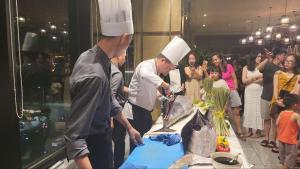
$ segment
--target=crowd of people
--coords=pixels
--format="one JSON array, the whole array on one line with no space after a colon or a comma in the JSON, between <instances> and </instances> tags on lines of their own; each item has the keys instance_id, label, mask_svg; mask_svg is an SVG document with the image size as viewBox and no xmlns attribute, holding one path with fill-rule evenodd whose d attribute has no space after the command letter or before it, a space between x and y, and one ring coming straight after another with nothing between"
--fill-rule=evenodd
<instances>
[{"instance_id":1,"label":"crowd of people","mask_svg":"<svg viewBox=\"0 0 300 169\"><path fill-rule=\"evenodd\" d=\"M300 126L299 115L300 105L299 100L300 90L300 58L298 54L289 52L283 47L275 47L270 51L266 49L254 55L248 55L242 58L246 61L244 65L237 65L242 66L241 77L237 77L238 71L233 65L228 63L221 54L212 54L208 68L203 69L200 65L195 67L195 57L192 51L188 56L188 64L185 68L186 80L186 96L195 99L200 99L196 94L190 95L188 91L198 92L201 87L201 82L207 75L215 81L213 86L229 88L230 94L228 109L228 115L230 115L232 124L234 126L237 137L245 141L247 137L255 138L264 137L260 144L261 146L268 147L273 153L278 153L282 164L286 167L291 168L296 165L297 156L298 134L298 130ZM281 114L287 114L282 112L294 112L281 117ZM242 92L238 92L238 88L242 88ZM193 79L194 84L190 85ZM194 72L192 77L190 72ZM293 120L289 121L290 116Z\"/></svg>"},{"instance_id":2,"label":"crowd of people","mask_svg":"<svg viewBox=\"0 0 300 169\"><path fill-rule=\"evenodd\" d=\"M67 157L74 160L79 168L117 168L124 162L125 136L126 129L131 139L130 148L131 152L137 145L143 144L142 137L152 126L152 113L156 101L164 95L170 93L172 86L179 86L182 90L182 94L191 100L201 99L202 79L207 78L213 78L215 87L224 87L230 90L230 97L227 111L234 127L237 137L244 141L247 137L266 137L260 144L271 148L273 152L280 152L280 159L283 165L289 168L294 166L297 153L294 147L298 145L297 137L300 124L300 118L296 113L299 109L300 78L298 74L299 64L299 56L291 53L287 54L282 48L276 48L271 52L267 50L256 56L247 57L247 62L242 69L242 77L238 79L235 66L227 62L221 53L211 54L211 60L205 61L199 66L196 55L184 40L178 37L174 37L159 54L151 59L143 61L137 65L128 88L124 86L124 80L119 67L125 63L126 51L132 39L134 33L131 6L130 0L119 0L103 1L99 0L99 5L101 16L101 26L102 36L95 46L81 54L75 64L70 79L71 108L66 123L66 131L65 136ZM244 94L244 105L239 94L241 85L245 87ZM183 58L187 58L187 65L182 67L179 63ZM243 132L243 126L247 129L247 133ZM114 153L112 147L112 140L114 144ZM240 112L242 107L244 111Z\"/></svg>"}]
</instances>

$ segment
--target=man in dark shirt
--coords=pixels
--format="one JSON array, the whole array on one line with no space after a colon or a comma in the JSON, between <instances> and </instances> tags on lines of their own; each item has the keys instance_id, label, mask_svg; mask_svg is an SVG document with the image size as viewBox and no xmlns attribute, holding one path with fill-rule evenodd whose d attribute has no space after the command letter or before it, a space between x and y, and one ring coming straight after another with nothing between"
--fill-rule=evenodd
<instances>
[{"instance_id":1,"label":"man in dark shirt","mask_svg":"<svg viewBox=\"0 0 300 169\"><path fill-rule=\"evenodd\" d=\"M111 85L112 93L121 106L123 107L126 101L126 98L125 93L128 93L128 88L124 86L124 80L122 72L119 69L119 67L123 66L126 60L126 53L122 54L122 55L115 57L111 59ZM119 168L122 164L124 160L125 150L125 142L126 130L118 121L114 119L112 122L112 126L113 130L112 137L114 144L114 167L115 169Z\"/></svg>"},{"instance_id":2,"label":"man in dark shirt","mask_svg":"<svg viewBox=\"0 0 300 169\"><path fill-rule=\"evenodd\" d=\"M261 143L262 146L269 146L269 139L271 126L270 109L271 100L273 95L273 80L275 72L280 69L279 65L283 63L285 59L285 52L283 49L279 48L275 48L273 52L273 53L274 58L272 60L272 55L273 54L266 50L266 59L257 67L259 71L263 73L263 89L261 97L261 111L262 119L264 119L264 128L265 138Z\"/></svg>"},{"instance_id":3,"label":"man in dark shirt","mask_svg":"<svg viewBox=\"0 0 300 169\"><path fill-rule=\"evenodd\" d=\"M130 0L99 0L99 4L101 19L101 27L103 38L92 48L82 53L76 62L70 78L71 107L69 116L66 122L66 131L65 135L67 155L68 159L74 159L79 168L112 168L112 144L110 122L110 118L113 117L119 121L127 130L132 140L136 143L142 143L141 136L130 124L121 112L122 108L111 94L110 77L111 69L110 58L122 54L128 47L132 39L133 27Z\"/></svg>"}]
</instances>

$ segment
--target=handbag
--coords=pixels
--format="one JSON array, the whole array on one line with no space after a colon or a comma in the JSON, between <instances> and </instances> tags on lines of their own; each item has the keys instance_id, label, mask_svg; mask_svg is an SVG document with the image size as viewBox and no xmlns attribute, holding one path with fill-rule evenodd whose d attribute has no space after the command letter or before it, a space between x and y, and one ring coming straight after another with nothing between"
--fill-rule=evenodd
<instances>
[{"instance_id":1,"label":"handbag","mask_svg":"<svg viewBox=\"0 0 300 169\"><path fill-rule=\"evenodd\" d=\"M276 119L277 119L278 116L280 112L284 110L284 107L279 106L276 102L274 104L273 102L270 106L270 114L271 118ZM284 90L284 89L291 81L295 76L296 78L296 76L295 74L293 77L289 79L286 83L281 89L279 92L278 97L282 99L288 94L291 92L287 90Z\"/></svg>"},{"instance_id":2,"label":"handbag","mask_svg":"<svg viewBox=\"0 0 300 169\"><path fill-rule=\"evenodd\" d=\"M296 73L294 76L293 74L293 77L288 80L285 85L281 88L279 92L278 97L282 99L288 94L291 92L287 90L284 90L285 87L291 82L294 77L296 77Z\"/></svg>"}]
</instances>

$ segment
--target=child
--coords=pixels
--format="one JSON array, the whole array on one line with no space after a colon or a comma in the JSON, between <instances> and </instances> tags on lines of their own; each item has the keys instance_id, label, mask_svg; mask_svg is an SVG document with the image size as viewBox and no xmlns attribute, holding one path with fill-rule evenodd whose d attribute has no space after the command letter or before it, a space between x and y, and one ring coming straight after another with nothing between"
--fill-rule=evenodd
<instances>
[{"instance_id":1,"label":"child","mask_svg":"<svg viewBox=\"0 0 300 169\"><path fill-rule=\"evenodd\" d=\"M298 95L292 94L287 94L284 99L283 103L285 106L285 110L281 112L280 113L278 118L277 119L276 123L278 132L278 136L277 136L279 143L279 153L280 161L283 166L282 168L285 169L293 168L296 164L297 156L297 150L298 138L297 140L298 133L300 126L300 115L296 113L299 108L300 104L300 100Z\"/></svg>"},{"instance_id":2,"label":"child","mask_svg":"<svg viewBox=\"0 0 300 169\"><path fill-rule=\"evenodd\" d=\"M222 74L221 69L218 67L212 66L210 72L210 77L214 80L213 85L214 89L215 88L223 87L229 90L229 88L226 82L226 81L221 78Z\"/></svg>"}]
</instances>

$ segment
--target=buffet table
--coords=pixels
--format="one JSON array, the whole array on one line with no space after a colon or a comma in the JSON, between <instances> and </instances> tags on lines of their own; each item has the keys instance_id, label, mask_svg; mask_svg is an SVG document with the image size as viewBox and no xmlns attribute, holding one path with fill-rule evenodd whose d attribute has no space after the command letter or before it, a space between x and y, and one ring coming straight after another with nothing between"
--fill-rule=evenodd
<instances>
[{"instance_id":1,"label":"buffet table","mask_svg":"<svg viewBox=\"0 0 300 169\"><path fill-rule=\"evenodd\" d=\"M160 142L152 141L147 138L152 135L162 134L155 131L163 127L162 121L162 117L159 117L158 119L152 127L149 132L144 135L144 145L136 147L132 153L130 154L128 158L120 168L132 168L131 164L136 168L168 168L170 165L184 156L184 152L183 148L182 143L179 143L171 146L167 146ZM230 134L227 138L229 142L231 153L241 153L240 157L243 159L243 164L242 168L248 168L249 164L246 158L239 142L231 126L230 127ZM192 119L196 112L197 111L193 111L190 115L182 119L169 128L176 130L174 133L180 134L182 129L186 123ZM199 168L198 166L195 168Z\"/></svg>"}]
</instances>

